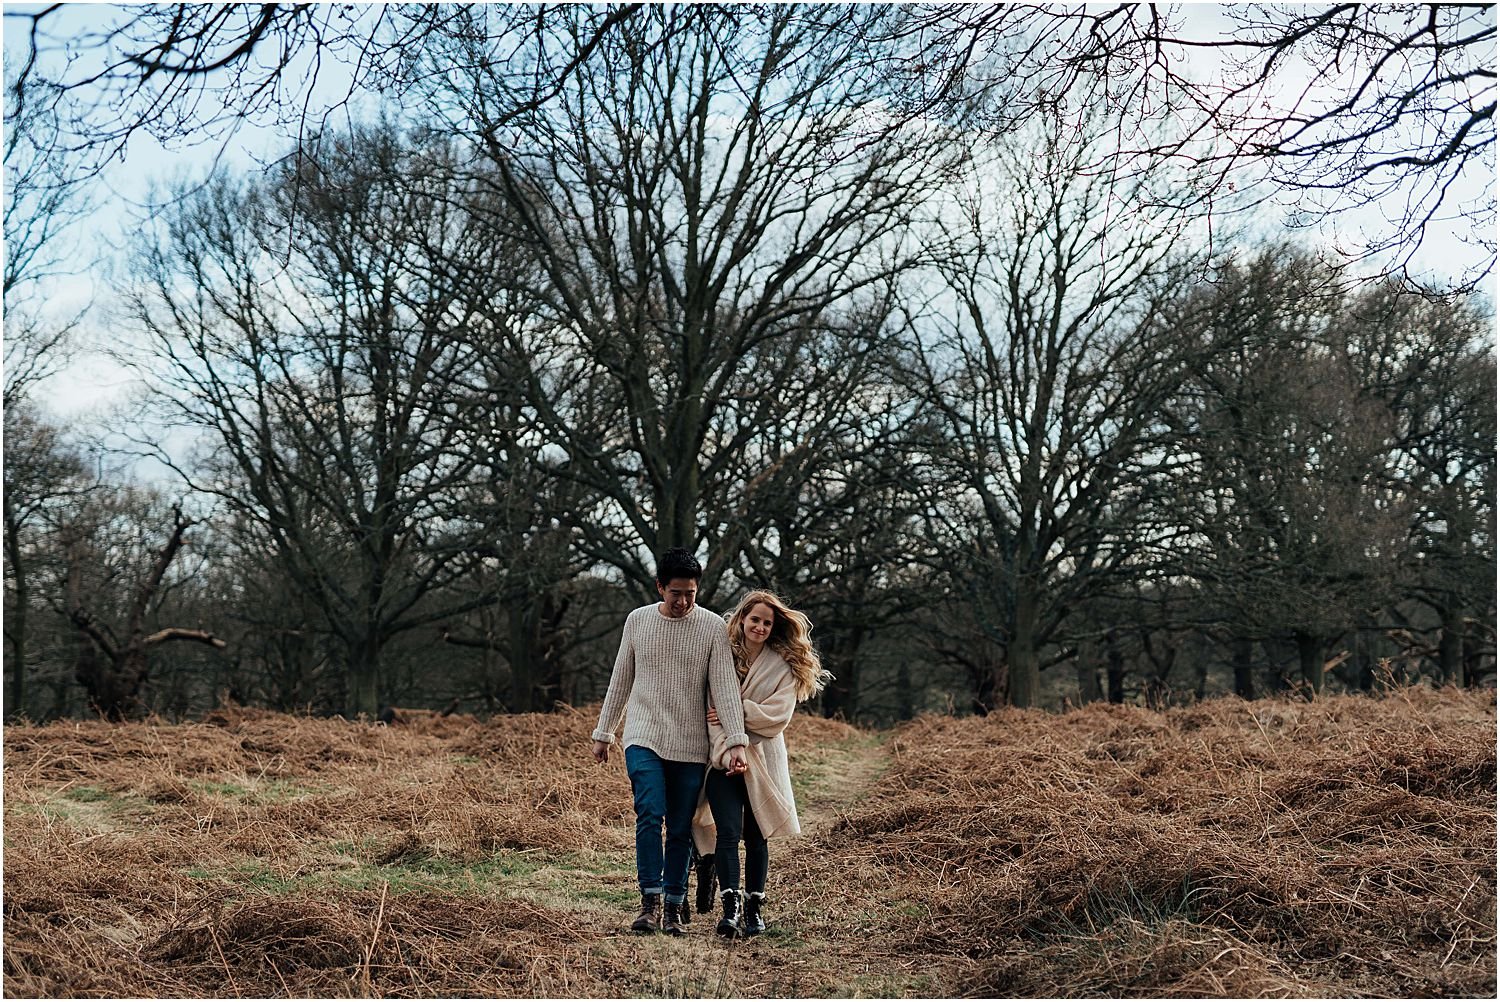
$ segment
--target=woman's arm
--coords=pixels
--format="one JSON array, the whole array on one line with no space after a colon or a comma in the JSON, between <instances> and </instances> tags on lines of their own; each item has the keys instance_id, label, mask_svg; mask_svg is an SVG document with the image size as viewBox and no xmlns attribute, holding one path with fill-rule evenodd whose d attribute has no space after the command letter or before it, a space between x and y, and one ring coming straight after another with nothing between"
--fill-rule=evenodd
<instances>
[{"instance_id":1,"label":"woman's arm","mask_svg":"<svg viewBox=\"0 0 1500 1002\"><path fill-rule=\"evenodd\" d=\"M791 721L796 705L795 680L788 671L772 695L759 701L746 699L742 701L746 731L762 738L772 738L783 732Z\"/></svg>"}]
</instances>

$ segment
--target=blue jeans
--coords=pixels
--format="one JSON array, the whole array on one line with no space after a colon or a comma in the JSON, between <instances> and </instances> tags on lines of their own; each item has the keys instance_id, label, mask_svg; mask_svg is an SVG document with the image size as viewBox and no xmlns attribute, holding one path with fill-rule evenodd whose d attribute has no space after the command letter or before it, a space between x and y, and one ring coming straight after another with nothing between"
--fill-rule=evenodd
<instances>
[{"instance_id":1,"label":"blue jeans","mask_svg":"<svg viewBox=\"0 0 1500 1002\"><path fill-rule=\"evenodd\" d=\"M692 842L692 822L706 770L705 763L667 761L649 748L633 745L625 749L625 762L633 790L636 815L636 856L639 886L642 894L665 893L667 901L679 903L685 900ZM667 834L663 846L663 826Z\"/></svg>"}]
</instances>

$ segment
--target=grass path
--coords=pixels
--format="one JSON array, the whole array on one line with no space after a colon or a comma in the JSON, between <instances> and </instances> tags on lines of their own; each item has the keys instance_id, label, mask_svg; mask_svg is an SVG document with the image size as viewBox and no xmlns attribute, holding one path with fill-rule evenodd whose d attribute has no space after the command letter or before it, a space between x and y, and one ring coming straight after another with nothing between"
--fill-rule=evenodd
<instances>
[{"instance_id":1,"label":"grass path","mask_svg":"<svg viewBox=\"0 0 1500 1002\"><path fill-rule=\"evenodd\" d=\"M619 997L801 997L825 995L852 997L910 994L923 983L895 964L884 965L861 958L859 927L882 921L867 903L844 914L827 914L826 904L839 898L841 888L821 885L827 876L802 864L844 812L863 800L888 766L884 737L859 731L840 741L791 743L791 763L803 838L772 841L767 933L752 940L729 942L714 935L715 913L694 914L687 937L637 937L626 929L636 907L632 832L620 831L616 845L604 850L589 873L570 867L537 873L524 893L552 907L568 909L580 925L580 954L574 967L595 983L597 966L630 973L612 986ZM549 995L567 995L571 984L538 985Z\"/></svg>"},{"instance_id":2,"label":"grass path","mask_svg":"<svg viewBox=\"0 0 1500 1002\"><path fill-rule=\"evenodd\" d=\"M503 722L443 739L267 716L230 728L79 727L6 734L6 902L29 921L23 933L7 925L7 940L37 971L7 968L6 987L24 995L277 994L282 969L268 982L263 958L306 965L302 982L323 994L403 995L436 983L462 994L557 998L816 997L940 995L930 962L910 956L889 930L912 920L911 904L895 891L849 875L862 848L836 832L842 817L866 802L890 764L886 735L798 717L787 737L803 835L772 841L765 935L729 942L714 935L717 912L694 914L687 937L637 936L627 930L639 904L628 784L620 762L597 766L579 754L573 721L552 717ZM356 980L340 981L347 957L328 946L357 939ZM71 915L68 942L51 947L53 913ZM97 890L100 873L114 874L108 893ZM246 763L272 753L260 772Z\"/></svg>"},{"instance_id":3,"label":"grass path","mask_svg":"<svg viewBox=\"0 0 1500 1002\"><path fill-rule=\"evenodd\" d=\"M814 833L832 823L840 813L859 803L886 771L890 764L885 735L862 732L841 742L818 745L808 751L798 752L794 747L791 753L794 788L798 800L799 816L805 832Z\"/></svg>"}]
</instances>

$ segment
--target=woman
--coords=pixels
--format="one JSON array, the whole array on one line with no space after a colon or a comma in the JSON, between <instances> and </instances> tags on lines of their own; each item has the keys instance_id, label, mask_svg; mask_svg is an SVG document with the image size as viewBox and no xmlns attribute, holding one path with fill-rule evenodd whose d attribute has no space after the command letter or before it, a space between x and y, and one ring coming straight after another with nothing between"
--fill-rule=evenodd
<instances>
[{"instance_id":1,"label":"woman","mask_svg":"<svg viewBox=\"0 0 1500 1002\"><path fill-rule=\"evenodd\" d=\"M765 930L763 908L769 861L767 839L800 834L783 734L792 717L796 703L812 697L832 679L810 643L808 619L768 591L753 591L743 598L729 619L728 627L736 672L739 676L746 731L750 740L744 769L727 762L724 735L714 707L707 709L711 744L710 769L695 822L694 837L700 854L712 853L723 905L723 916L715 931L723 936L755 935ZM739 841L745 842L745 883L743 897L740 886Z\"/></svg>"}]
</instances>

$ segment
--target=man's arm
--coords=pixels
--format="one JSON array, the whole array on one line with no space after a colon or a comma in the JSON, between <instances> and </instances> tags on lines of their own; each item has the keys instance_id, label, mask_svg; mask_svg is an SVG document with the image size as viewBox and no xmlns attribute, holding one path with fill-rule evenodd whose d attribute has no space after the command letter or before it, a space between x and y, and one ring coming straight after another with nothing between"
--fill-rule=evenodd
<instances>
[{"instance_id":1,"label":"man's arm","mask_svg":"<svg viewBox=\"0 0 1500 1002\"><path fill-rule=\"evenodd\" d=\"M732 750L746 745L750 742L745 731L743 709L738 677L735 673L727 629L715 631L709 666L709 683L712 700L726 736L726 746Z\"/></svg>"},{"instance_id":2,"label":"man's arm","mask_svg":"<svg viewBox=\"0 0 1500 1002\"><path fill-rule=\"evenodd\" d=\"M594 758L601 763L607 762L609 746L614 742L632 689L636 669L631 622L627 620L596 729L592 733Z\"/></svg>"}]
</instances>

